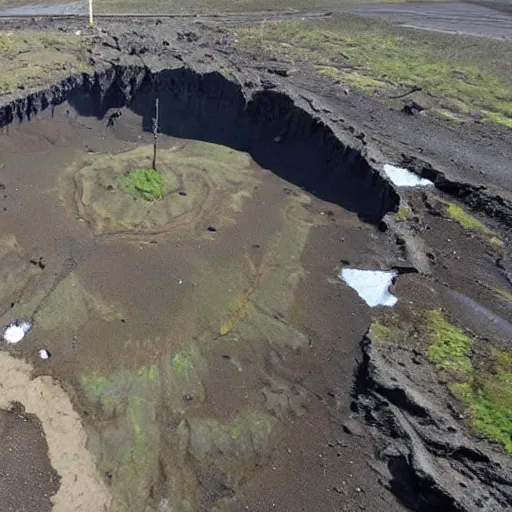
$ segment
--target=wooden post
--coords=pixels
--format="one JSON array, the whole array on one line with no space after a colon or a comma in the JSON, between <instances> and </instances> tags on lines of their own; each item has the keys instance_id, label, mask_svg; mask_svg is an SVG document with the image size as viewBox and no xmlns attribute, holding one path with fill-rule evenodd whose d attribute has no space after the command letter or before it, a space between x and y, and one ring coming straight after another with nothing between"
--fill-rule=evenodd
<instances>
[{"instance_id":1,"label":"wooden post","mask_svg":"<svg viewBox=\"0 0 512 512\"><path fill-rule=\"evenodd\" d=\"M92 29L94 27L93 12L93 0L89 0L89 25Z\"/></svg>"},{"instance_id":2,"label":"wooden post","mask_svg":"<svg viewBox=\"0 0 512 512\"><path fill-rule=\"evenodd\" d=\"M152 169L156 171L156 167L157 145L158 130L159 114L159 100L157 97L155 105L155 116L153 119L153 133L154 137L153 150L153 156Z\"/></svg>"}]
</instances>

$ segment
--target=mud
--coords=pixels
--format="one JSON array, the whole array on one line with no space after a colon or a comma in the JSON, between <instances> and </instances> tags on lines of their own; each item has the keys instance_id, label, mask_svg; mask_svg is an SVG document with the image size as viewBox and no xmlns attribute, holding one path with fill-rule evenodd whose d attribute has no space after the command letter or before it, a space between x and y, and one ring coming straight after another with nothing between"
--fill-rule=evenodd
<instances>
[{"instance_id":1,"label":"mud","mask_svg":"<svg viewBox=\"0 0 512 512\"><path fill-rule=\"evenodd\" d=\"M0 323L33 318L35 326L19 344L0 354L11 373L2 379L1 406L6 410L16 401L39 420L47 442L49 460L61 483L49 491L54 510L164 511L173 510L433 510L440 505L448 510L498 510L510 506L511 464L500 445L475 437L460 408L424 355L427 339L411 337L391 345L376 347L370 331L361 353L359 345L375 315L387 315L406 326L433 307L443 307L453 318L460 314L454 294L469 297L460 304L482 304L488 320L506 331L509 303L492 290L507 288L510 201L507 187L481 188L474 178L478 164L461 180L461 170L446 166L449 143L426 156L412 150L403 154L387 134L385 146L376 142L383 119L396 114L363 99L349 99L341 106L372 113L377 131L364 133L334 107L336 94L315 95L275 73L256 73L253 65L224 60L230 45L216 42L215 29L199 28L201 43L193 36L169 43L168 26L149 36L123 32L116 25L100 34L91 55L98 73L71 77L57 86L7 99L0 111L3 199L1 252ZM344 267L396 270L396 306L374 312L336 277ZM150 155L155 98L159 98L161 163L165 184L164 198L152 202L129 195L118 182L133 166L148 165ZM505 243L493 246L485 234L468 232L447 217L443 206L451 195L471 206ZM384 163L400 164L435 182L436 188L397 192L380 171ZM501 347L507 342L481 322L470 328ZM43 346L53 355L45 362L36 356ZM471 138L461 135L459 145L470 147ZM395 133L408 131L405 120Z\"/></svg>"}]
</instances>

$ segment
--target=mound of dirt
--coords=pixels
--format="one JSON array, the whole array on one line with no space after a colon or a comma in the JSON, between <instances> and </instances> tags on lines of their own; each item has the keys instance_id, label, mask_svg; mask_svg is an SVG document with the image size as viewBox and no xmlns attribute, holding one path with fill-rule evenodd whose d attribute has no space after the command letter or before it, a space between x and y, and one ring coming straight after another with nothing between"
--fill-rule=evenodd
<instances>
[{"instance_id":1,"label":"mound of dirt","mask_svg":"<svg viewBox=\"0 0 512 512\"><path fill-rule=\"evenodd\" d=\"M158 160L159 192L153 197L132 181L134 169L143 170L151 167L152 146L142 146L128 152L115 155L100 155L88 156L71 168L70 172L73 177L75 186L74 199L79 213L90 225L96 234L132 233L137 234L164 232L177 227L194 223L207 210L210 218L220 222L223 215L240 209L240 204L244 197L249 197L256 181L250 168L250 159L248 155L224 147L202 142L189 142L180 146L158 151Z\"/></svg>"}]
</instances>

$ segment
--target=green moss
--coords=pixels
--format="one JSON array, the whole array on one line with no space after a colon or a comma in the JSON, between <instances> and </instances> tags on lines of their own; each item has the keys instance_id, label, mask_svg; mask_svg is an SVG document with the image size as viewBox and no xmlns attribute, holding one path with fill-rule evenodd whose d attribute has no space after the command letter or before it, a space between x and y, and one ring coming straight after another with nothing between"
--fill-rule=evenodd
<instances>
[{"instance_id":1,"label":"green moss","mask_svg":"<svg viewBox=\"0 0 512 512\"><path fill-rule=\"evenodd\" d=\"M471 418L471 425L475 431L502 444L508 453L512 454L512 354L502 351L492 350L490 356L493 369L488 372L476 372L465 382L452 385L453 392L467 404Z\"/></svg>"},{"instance_id":2,"label":"green moss","mask_svg":"<svg viewBox=\"0 0 512 512\"><path fill-rule=\"evenodd\" d=\"M94 398L99 398L104 394L108 381L106 377L101 375L94 374L89 376L82 381L86 394Z\"/></svg>"},{"instance_id":3,"label":"green moss","mask_svg":"<svg viewBox=\"0 0 512 512\"><path fill-rule=\"evenodd\" d=\"M470 357L472 344L472 340L459 328L451 324L447 321L439 310L429 311L428 318L428 327L432 337L432 344L428 347L427 356L440 368L450 372L459 377L463 377L471 372L472 366Z\"/></svg>"},{"instance_id":4,"label":"green moss","mask_svg":"<svg viewBox=\"0 0 512 512\"><path fill-rule=\"evenodd\" d=\"M508 292L505 290L497 288L493 288L494 291L499 295L510 301L512 301L512 293Z\"/></svg>"},{"instance_id":5,"label":"green moss","mask_svg":"<svg viewBox=\"0 0 512 512\"><path fill-rule=\"evenodd\" d=\"M179 352L172 357L172 363L174 370L178 376L186 376L193 367L193 360L190 354L183 352Z\"/></svg>"},{"instance_id":6,"label":"green moss","mask_svg":"<svg viewBox=\"0 0 512 512\"><path fill-rule=\"evenodd\" d=\"M473 364L470 358L473 342L462 330L451 324L437 310L429 312L428 323L432 341L427 352L429 359L436 363L438 367L451 373L455 380L450 386L453 393L464 402L470 415L471 426L474 431L502 444L507 451L512 454L512 354L486 346L476 358Z\"/></svg>"},{"instance_id":7,"label":"green moss","mask_svg":"<svg viewBox=\"0 0 512 512\"><path fill-rule=\"evenodd\" d=\"M484 114L486 120L502 125L508 128L512 128L512 116L506 116L502 114L494 112L487 112Z\"/></svg>"},{"instance_id":8,"label":"green moss","mask_svg":"<svg viewBox=\"0 0 512 512\"><path fill-rule=\"evenodd\" d=\"M488 239L489 243L495 247L500 248L504 246L503 242L497 237L495 232L488 228L479 220L457 204L448 201L444 201L447 206L446 212L447 216L456 222L464 228L482 235Z\"/></svg>"},{"instance_id":9,"label":"green moss","mask_svg":"<svg viewBox=\"0 0 512 512\"><path fill-rule=\"evenodd\" d=\"M380 341L388 341L391 337L391 329L387 326L376 320L371 324L370 329L370 336L374 339Z\"/></svg>"},{"instance_id":10,"label":"green moss","mask_svg":"<svg viewBox=\"0 0 512 512\"><path fill-rule=\"evenodd\" d=\"M166 192L161 174L152 169L142 168L134 168L128 175L119 177L119 182L125 191L137 197L139 197L147 201L153 201L162 198Z\"/></svg>"},{"instance_id":11,"label":"green moss","mask_svg":"<svg viewBox=\"0 0 512 512\"><path fill-rule=\"evenodd\" d=\"M473 216L471 215L461 207L453 203L448 203L448 207L446 211L447 215L458 223L463 227L470 230L479 232L485 235L491 235L492 231L488 229L485 225Z\"/></svg>"},{"instance_id":12,"label":"green moss","mask_svg":"<svg viewBox=\"0 0 512 512\"><path fill-rule=\"evenodd\" d=\"M400 208L397 214L397 219L400 221L406 221L410 219L411 215L411 213L409 209L407 208L401 207L403 208Z\"/></svg>"}]
</instances>

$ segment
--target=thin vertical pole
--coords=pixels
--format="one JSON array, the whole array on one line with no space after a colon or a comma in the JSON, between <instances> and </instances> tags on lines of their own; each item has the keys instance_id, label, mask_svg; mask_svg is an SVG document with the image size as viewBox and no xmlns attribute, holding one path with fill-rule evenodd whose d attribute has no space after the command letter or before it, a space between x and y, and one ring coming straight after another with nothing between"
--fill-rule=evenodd
<instances>
[{"instance_id":1,"label":"thin vertical pole","mask_svg":"<svg viewBox=\"0 0 512 512\"><path fill-rule=\"evenodd\" d=\"M94 27L93 12L93 0L89 0L89 25L91 28Z\"/></svg>"},{"instance_id":2,"label":"thin vertical pole","mask_svg":"<svg viewBox=\"0 0 512 512\"><path fill-rule=\"evenodd\" d=\"M155 116L153 119L153 133L154 137L153 150L153 158L152 167L156 172L156 167L157 145L158 128L159 116L159 100L157 97L155 105Z\"/></svg>"}]
</instances>

